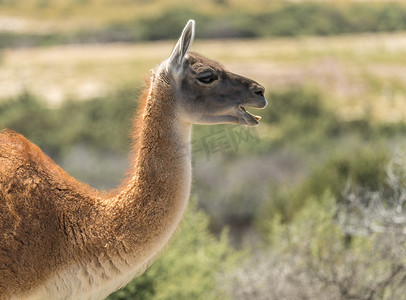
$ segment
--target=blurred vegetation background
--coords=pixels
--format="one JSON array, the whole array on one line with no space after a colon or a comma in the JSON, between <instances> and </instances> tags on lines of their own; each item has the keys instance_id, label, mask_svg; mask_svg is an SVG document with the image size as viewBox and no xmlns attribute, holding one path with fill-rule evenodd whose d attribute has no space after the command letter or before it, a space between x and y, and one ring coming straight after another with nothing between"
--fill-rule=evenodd
<instances>
[{"instance_id":1,"label":"blurred vegetation background","mask_svg":"<svg viewBox=\"0 0 406 300\"><path fill-rule=\"evenodd\" d=\"M118 185L128 166L131 121L150 69L166 58L186 21L191 18L196 19L197 32L193 50L220 61L230 70L252 78L264 84L270 106L256 113L263 117L259 127L249 128L234 126L195 126L193 136L194 181L189 209L176 236L158 260L147 272L108 299L406 299L406 156L404 139L406 132L406 4L402 1L320 1L210 0L206 1L134 0L0 0L0 128L11 128L23 134L37 144L70 174L100 189L109 189Z\"/></svg>"}]
</instances>

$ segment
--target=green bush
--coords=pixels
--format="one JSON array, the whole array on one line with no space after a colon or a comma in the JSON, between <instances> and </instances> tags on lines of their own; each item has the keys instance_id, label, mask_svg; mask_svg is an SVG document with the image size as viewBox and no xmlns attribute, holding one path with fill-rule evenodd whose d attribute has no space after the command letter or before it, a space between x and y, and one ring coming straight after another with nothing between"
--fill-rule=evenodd
<instances>
[{"instance_id":1,"label":"green bush","mask_svg":"<svg viewBox=\"0 0 406 300\"><path fill-rule=\"evenodd\" d=\"M262 19L266 21L263 27L263 34L270 36L286 36L309 35L328 35L367 32L388 31L403 30L406 28L406 7L399 3L383 3L367 4L353 3L345 5L334 5L331 3L326 4L320 3L302 2L304 3L290 4L283 6L277 10L263 13Z\"/></svg>"},{"instance_id":2,"label":"green bush","mask_svg":"<svg viewBox=\"0 0 406 300\"><path fill-rule=\"evenodd\" d=\"M135 110L138 91L130 88L124 88L103 98L94 99L86 101L69 101L54 109L50 108L30 93L24 93L15 99L11 99L0 103L0 127L14 130L24 135L54 158L59 159L76 144L83 144L104 151L110 151L118 153L127 153L129 149L130 137L131 119Z\"/></svg>"},{"instance_id":3,"label":"green bush","mask_svg":"<svg viewBox=\"0 0 406 300\"><path fill-rule=\"evenodd\" d=\"M321 93L313 89L305 87L298 86L287 89L277 90L268 94L269 99L272 99L270 108L260 113L264 121L269 123L278 130L279 134L274 143L284 144L289 143L306 144L312 147L316 145L324 143L326 139L331 140L341 134L344 129L344 123L339 120L332 111L325 106L326 101Z\"/></svg>"},{"instance_id":4,"label":"green bush","mask_svg":"<svg viewBox=\"0 0 406 300\"><path fill-rule=\"evenodd\" d=\"M27 92L14 99L7 101L0 102L0 124L1 128L7 128L12 129L30 138L34 142L45 148L48 152L53 152L54 148L54 139L55 133L50 136L50 131L54 131L54 127L59 121L57 115L52 111L47 108L45 104Z\"/></svg>"},{"instance_id":5,"label":"green bush","mask_svg":"<svg viewBox=\"0 0 406 300\"><path fill-rule=\"evenodd\" d=\"M285 118L292 115L295 118L307 121L321 116L326 110L323 106L321 95L314 90L299 86L295 86L285 90L276 90L269 93L269 99L272 99L272 109L265 110L266 115L263 115L263 120L271 123L280 122Z\"/></svg>"},{"instance_id":6,"label":"green bush","mask_svg":"<svg viewBox=\"0 0 406 300\"><path fill-rule=\"evenodd\" d=\"M327 192L318 198L308 199L306 207L298 213L290 223L281 223L279 218L269 223L271 250L275 257L273 261L265 260L260 265L269 266L261 269L263 273L258 275L262 278L266 277L269 283L278 280L274 289L276 295L268 299L375 299L405 299L404 279L406 275L405 261L404 242L403 234L398 234L399 241L394 237L384 232L375 232L362 236L349 236L344 224L340 224L337 219L337 214L341 213L337 208L334 197ZM271 272L264 270L275 268L283 270L276 279ZM264 294L264 288L259 287L253 291L251 286L251 292L260 295ZM244 291L244 286L236 287L235 292ZM392 251L392 246L401 251ZM397 224L404 228L404 224Z\"/></svg>"},{"instance_id":7,"label":"green bush","mask_svg":"<svg viewBox=\"0 0 406 300\"><path fill-rule=\"evenodd\" d=\"M195 200L189 204L189 208L182 222L180 229L160 258L142 275L134 280L124 288L111 295L106 299L113 300L138 299L143 300L151 299L155 300L188 299L227 299L221 290L217 286L218 275L222 272L227 272L235 263L237 253L230 249L225 233L219 239L213 236L208 230L209 218L203 212L197 211Z\"/></svg>"},{"instance_id":8,"label":"green bush","mask_svg":"<svg viewBox=\"0 0 406 300\"><path fill-rule=\"evenodd\" d=\"M219 8L217 4L212 4L212 10L200 11L191 4L167 8L165 4L152 14L143 15L128 21L120 21L120 17L116 16L116 21L110 21L93 28L87 28L69 32L49 32L44 34L0 32L0 47L21 47L71 43L91 43L132 42L163 39L176 39L187 20L193 17L198 23L197 34L198 38L233 38L285 36L320 35L331 35L370 32L406 30L406 5L399 3L356 3L342 4L305 2L266 6L260 11L243 10L225 2ZM223 10L221 14L214 13L218 8Z\"/></svg>"},{"instance_id":9,"label":"green bush","mask_svg":"<svg viewBox=\"0 0 406 300\"><path fill-rule=\"evenodd\" d=\"M275 90L267 94L267 98L271 99L270 103L270 107L265 110L256 112L263 117L261 121L269 123L276 133L271 144L269 140L265 140L263 145L268 144L268 147L294 145L303 148L312 149L317 151L324 147L330 147L332 143L338 143L337 147L343 147L342 143L351 139L360 140L366 143L372 143L381 141L385 139L397 139L406 133L406 127L404 122L389 123L387 122L377 122L366 116L362 118L348 121L341 118L326 104L332 101L328 96L315 89L304 86L294 86L287 89Z\"/></svg>"},{"instance_id":10,"label":"green bush","mask_svg":"<svg viewBox=\"0 0 406 300\"><path fill-rule=\"evenodd\" d=\"M384 148L375 147L363 147L356 149L351 149L343 150L315 166L300 184L292 187L272 188L272 195L261 210L258 218L260 223L266 222L272 219L277 215L281 217L283 222L287 222L293 219L298 212L303 208L307 206L306 200L312 198L320 199L328 190L336 201L340 202L342 197L342 193L347 186L353 186L368 187L373 189L377 189L385 185L386 175L386 166L389 160L388 151Z\"/></svg>"},{"instance_id":11,"label":"green bush","mask_svg":"<svg viewBox=\"0 0 406 300\"><path fill-rule=\"evenodd\" d=\"M130 132L132 124L131 121L134 115L137 102L138 91L131 89L123 89L103 98L95 99L81 102L79 101L71 101L67 102L59 109L60 119L63 135L63 142L69 144L82 143L99 149L122 153L128 153L130 142Z\"/></svg>"},{"instance_id":12,"label":"green bush","mask_svg":"<svg viewBox=\"0 0 406 300\"><path fill-rule=\"evenodd\" d=\"M335 198L339 199L343 190L345 189L346 185L365 187L373 189L377 189L381 187L385 184L386 174L386 166L389 160L388 151L384 149L380 149L377 145L373 147L364 147L346 152L350 149L330 158L322 165L314 170L308 177L298 191L301 197L305 198L313 196L319 197L324 194L326 190L330 190Z\"/></svg>"},{"instance_id":13,"label":"green bush","mask_svg":"<svg viewBox=\"0 0 406 300\"><path fill-rule=\"evenodd\" d=\"M282 214L278 214L265 224L270 243L269 256L261 255L262 261L250 266L242 265L244 269L234 271L234 281L240 279L241 270L245 274L245 280L230 286L233 299L244 299L240 296L249 293L259 296L270 294L272 299L405 299L405 290L404 279L406 275L405 256L405 247L406 239L404 235L406 207L404 201L406 177L405 151L400 152L383 167L383 161L388 161L387 156L382 157L371 150L362 152L369 158L359 157L348 159L337 159L326 165L324 169L335 165L335 176L346 178L351 182L352 190L348 191L341 185L342 202L337 203L337 191L332 193L327 189L309 194L302 192L302 199L306 204L302 209L298 210L290 220L286 220ZM271 294L269 288L253 283L253 270L257 270L254 276L261 278L261 282L274 282ZM382 168L387 171L387 175L383 175ZM337 178L332 181L341 184ZM333 189L341 189L332 184ZM269 271L276 269L280 272Z\"/></svg>"},{"instance_id":14,"label":"green bush","mask_svg":"<svg viewBox=\"0 0 406 300\"><path fill-rule=\"evenodd\" d=\"M354 3L346 5L340 5L304 2L300 3L283 5L276 8L271 6L265 7L261 12L241 11L230 5L225 13L217 14L200 12L191 6L174 7L154 16L147 16L130 22L113 24L105 29L121 27L123 33L127 33L126 40L141 40L172 39L177 38L186 21L191 18L195 19L198 23L198 37L203 38L240 38L266 36L330 35L367 32L406 30L406 6L397 3L375 4L360 4Z\"/></svg>"}]
</instances>

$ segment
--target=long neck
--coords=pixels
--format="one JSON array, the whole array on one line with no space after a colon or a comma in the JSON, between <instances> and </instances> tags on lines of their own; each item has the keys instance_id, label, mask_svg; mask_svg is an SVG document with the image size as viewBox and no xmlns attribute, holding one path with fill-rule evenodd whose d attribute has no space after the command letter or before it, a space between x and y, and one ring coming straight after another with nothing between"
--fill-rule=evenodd
<instances>
[{"instance_id":1,"label":"long neck","mask_svg":"<svg viewBox=\"0 0 406 300\"><path fill-rule=\"evenodd\" d=\"M70 299L101 299L143 271L169 239L175 230L185 209L189 197L191 177L190 144L191 125L181 121L176 117L174 92L166 81L159 78L153 80L140 119L134 158L131 175L119 190L110 197L94 193L89 193L87 188L72 179L70 182L74 191L68 198L65 189L61 189L62 196L56 198L60 213L52 213L52 221L60 216L63 230L60 235L66 237L66 241L60 243L61 250L47 260L42 276L49 280L37 289L41 299L53 299L64 296ZM67 175L59 168L55 167L52 171L60 181L59 186L66 188ZM57 276L51 273L52 269L57 269Z\"/></svg>"},{"instance_id":2,"label":"long neck","mask_svg":"<svg viewBox=\"0 0 406 300\"><path fill-rule=\"evenodd\" d=\"M151 84L145 107L137 126L141 127L137 138L132 176L128 181L126 186L117 197L116 208L120 209L118 224L121 224L117 228L132 250L148 259L158 251L168 240L176 228L185 209L189 196L191 177L190 144L191 125L184 123L176 118L174 93L168 84L164 80L154 79Z\"/></svg>"}]
</instances>

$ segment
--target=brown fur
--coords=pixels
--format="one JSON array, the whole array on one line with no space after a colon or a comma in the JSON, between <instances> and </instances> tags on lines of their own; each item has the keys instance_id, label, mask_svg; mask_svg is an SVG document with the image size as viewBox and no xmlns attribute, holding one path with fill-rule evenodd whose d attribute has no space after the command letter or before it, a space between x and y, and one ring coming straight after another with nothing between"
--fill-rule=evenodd
<instances>
[{"instance_id":1,"label":"brown fur","mask_svg":"<svg viewBox=\"0 0 406 300\"><path fill-rule=\"evenodd\" d=\"M0 251L0 299L6 299L13 294L23 294L32 290L51 277L72 260L87 261L102 255L108 256L118 255L115 250L109 253L111 249L121 248L123 253L132 254L122 258L135 265L144 263L161 247L160 238L168 239L174 226L168 225L178 220L184 209L184 203L175 203L182 191L185 173L183 160L187 157L187 146L182 142L178 144L176 134L172 128L173 111L170 91L165 83L158 82L155 90L143 101L145 106L136 126L141 129L135 132L137 155L134 156L132 175L114 197L108 198L71 177L59 167L36 146L20 135L10 130L3 130L0 135L0 234L1 238ZM159 159L164 156L166 163Z\"/></svg>"},{"instance_id":2,"label":"brown fur","mask_svg":"<svg viewBox=\"0 0 406 300\"><path fill-rule=\"evenodd\" d=\"M36 146L21 135L9 130L0 131L0 300L19 299L101 299L128 281L135 275L141 273L167 242L175 230L187 205L191 181L190 136L192 123L202 122L206 124L221 123L234 123L254 126L258 123L254 116L248 114L240 105L263 108L267 103L263 95L264 88L254 81L225 71L221 65L196 54L186 55L193 38L193 24L191 20L185 28L169 59L160 66L156 74L152 73L150 84L141 101L139 114L134 123L134 146L130 170L127 178L119 188L109 194L102 194L69 176ZM209 68L217 78L209 84L201 82L197 76Z\"/></svg>"},{"instance_id":3,"label":"brown fur","mask_svg":"<svg viewBox=\"0 0 406 300\"><path fill-rule=\"evenodd\" d=\"M4 129L0 135L0 235L1 239L0 250L0 299L7 299L7 295L22 293L28 291L52 275L56 266L63 263L65 253L74 254L80 252L80 248L87 247L83 230L90 225L94 226L97 205L99 196L96 192L72 178L59 167L36 146L17 133Z\"/></svg>"}]
</instances>

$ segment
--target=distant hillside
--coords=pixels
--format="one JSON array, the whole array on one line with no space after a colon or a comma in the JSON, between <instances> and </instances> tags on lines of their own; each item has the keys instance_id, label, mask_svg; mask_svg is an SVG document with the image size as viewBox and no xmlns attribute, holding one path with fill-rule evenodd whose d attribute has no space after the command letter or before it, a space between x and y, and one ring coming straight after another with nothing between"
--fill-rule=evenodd
<instances>
[{"instance_id":1,"label":"distant hillside","mask_svg":"<svg viewBox=\"0 0 406 300\"><path fill-rule=\"evenodd\" d=\"M24 0L20 1L10 0L0 0L0 47L22 47L51 45L55 44L129 42L175 38L188 19L193 18L198 21L198 37L203 38L235 38L308 35L331 35L370 32L385 32L406 30L406 4L400 1L395 2L377 1L366 2L354 1L325 1L321 2L311 1L278 1L256 0L249 1L235 0L181 1L158 0L154 1L136 0Z\"/></svg>"}]
</instances>

